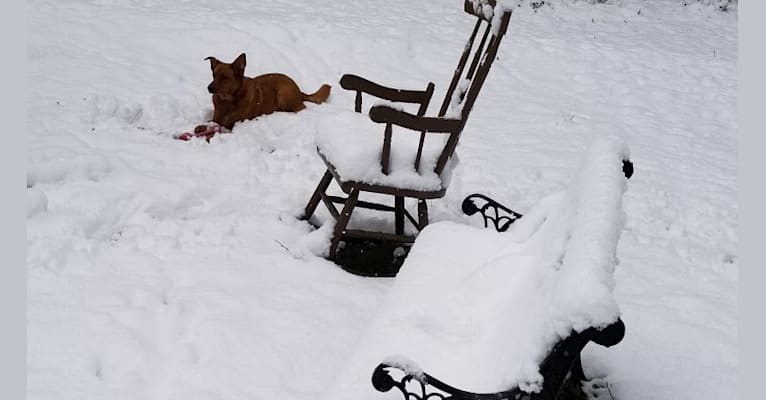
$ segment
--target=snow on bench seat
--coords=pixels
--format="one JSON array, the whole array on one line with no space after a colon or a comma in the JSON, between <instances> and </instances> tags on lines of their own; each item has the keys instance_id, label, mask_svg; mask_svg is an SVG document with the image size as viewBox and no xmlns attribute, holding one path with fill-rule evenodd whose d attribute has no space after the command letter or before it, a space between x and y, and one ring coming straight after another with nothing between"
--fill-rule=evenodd
<instances>
[{"instance_id":1,"label":"snow on bench seat","mask_svg":"<svg viewBox=\"0 0 766 400\"><path fill-rule=\"evenodd\" d=\"M526 391L538 391L543 381L537 367L555 343L575 331L580 332L590 327L603 328L616 321L620 313L612 293L617 244L624 222L622 199L627 184L621 168L629 150L619 138L598 139L586 152L581 168L567 189L544 198L505 233L449 222L431 224L419 235L377 317L339 377L332 395L350 399L379 399L398 394L376 392L370 383L370 373L384 359L409 364L413 370L422 370L460 389L477 392L496 392L517 386Z\"/></svg>"},{"instance_id":2,"label":"snow on bench seat","mask_svg":"<svg viewBox=\"0 0 766 400\"><path fill-rule=\"evenodd\" d=\"M351 181L423 191L438 191L448 185L451 172L457 161L457 156L453 156L440 176L434 172L437 160L446 143L448 135L431 133L426 136L420 165L420 172L415 170L415 161L420 133L394 126L392 138L389 175L383 174L381 164L382 148L385 124L373 123L366 114L343 110L326 116L318 124L316 142L318 151L333 164L342 181Z\"/></svg>"}]
</instances>

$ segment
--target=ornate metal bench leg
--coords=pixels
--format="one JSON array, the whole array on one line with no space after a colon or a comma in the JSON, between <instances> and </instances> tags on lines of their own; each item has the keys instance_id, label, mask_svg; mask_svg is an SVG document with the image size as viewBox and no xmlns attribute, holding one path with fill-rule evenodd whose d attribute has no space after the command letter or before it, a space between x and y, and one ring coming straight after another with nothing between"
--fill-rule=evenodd
<instances>
[{"instance_id":1,"label":"ornate metal bench leg","mask_svg":"<svg viewBox=\"0 0 766 400\"><path fill-rule=\"evenodd\" d=\"M321 198L322 193L324 193L328 187L332 179L332 175L328 169L324 174L319 183L308 203L305 208L304 213L301 219L305 220L309 220L313 214L316 209Z\"/></svg>"},{"instance_id":2,"label":"ornate metal bench leg","mask_svg":"<svg viewBox=\"0 0 766 400\"><path fill-rule=\"evenodd\" d=\"M586 380L585 374L583 369L580 355L578 355L572 365L570 372L571 373L570 378L578 383Z\"/></svg>"}]
</instances>

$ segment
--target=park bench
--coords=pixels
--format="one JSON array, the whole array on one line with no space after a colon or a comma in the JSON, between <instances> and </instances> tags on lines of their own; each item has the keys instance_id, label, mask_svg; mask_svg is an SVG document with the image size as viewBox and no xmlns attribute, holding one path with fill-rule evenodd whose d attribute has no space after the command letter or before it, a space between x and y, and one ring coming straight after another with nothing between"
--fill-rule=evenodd
<instances>
[{"instance_id":1,"label":"park bench","mask_svg":"<svg viewBox=\"0 0 766 400\"><path fill-rule=\"evenodd\" d=\"M447 221L431 224L420 233L374 320L338 378L338 387L331 391L333 398L350 399L375 399L373 388L382 392L401 393L406 400L486 400L555 399L565 381L579 383L585 379L580 354L590 341L606 347L620 343L626 331L613 292L617 245L625 220L622 198L633 170L626 144L616 136L595 140L585 152L582 165L566 188L540 200L522 216L484 196L471 195L467 199L463 209L470 214L480 213L501 232ZM371 388L368 373L374 365Z\"/></svg>"},{"instance_id":2,"label":"park bench","mask_svg":"<svg viewBox=\"0 0 766 400\"><path fill-rule=\"evenodd\" d=\"M480 91L496 58L501 41L508 27L512 11L491 0L465 0L464 11L477 19L437 114L432 117L425 116L435 87L433 83L429 83L424 90L406 90L389 88L355 75L345 74L339 82L342 88L356 92L354 112L334 114L317 135L317 152L326 165L326 170L302 213L302 219L310 220L320 202L324 204L335 222L328 258L334 260L341 241L352 238L388 241L407 245L412 243L416 235L405 233L405 221L409 221L418 233L429 223L427 200L443 197L448 187L452 170L458 161L455 152L461 134ZM380 229L349 229L348 225L355 207L394 213L394 233L384 232ZM383 100L387 104L375 104L369 109L368 118L361 113L363 93ZM393 197L393 205L359 199L362 192ZM408 211L405 205L406 197L417 201L417 219ZM328 195L327 190L334 179L345 196ZM418 109L415 114L404 111L397 103L417 105ZM384 125L382 132L379 126L369 121ZM336 208L335 204L343 205L341 209Z\"/></svg>"}]
</instances>

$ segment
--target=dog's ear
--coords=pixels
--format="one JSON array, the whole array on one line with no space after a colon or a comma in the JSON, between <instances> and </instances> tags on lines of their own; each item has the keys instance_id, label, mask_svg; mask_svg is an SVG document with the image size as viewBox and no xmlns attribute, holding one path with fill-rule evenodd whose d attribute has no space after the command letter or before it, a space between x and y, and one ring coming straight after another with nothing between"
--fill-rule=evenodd
<instances>
[{"instance_id":1,"label":"dog's ear","mask_svg":"<svg viewBox=\"0 0 766 400\"><path fill-rule=\"evenodd\" d=\"M244 71L246 66L246 57L245 53L242 53L236 58L232 64L233 67L237 75L244 75Z\"/></svg>"},{"instance_id":2,"label":"dog's ear","mask_svg":"<svg viewBox=\"0 0 766 400\"><path fill-rule=\"evenodd\" d=\"M221 63L219 60L214 57L210 56L211 57L206 57L205 60L210 60L211 71L212 70L214 71L216 66Z\"/></svg>"}]
</instances>

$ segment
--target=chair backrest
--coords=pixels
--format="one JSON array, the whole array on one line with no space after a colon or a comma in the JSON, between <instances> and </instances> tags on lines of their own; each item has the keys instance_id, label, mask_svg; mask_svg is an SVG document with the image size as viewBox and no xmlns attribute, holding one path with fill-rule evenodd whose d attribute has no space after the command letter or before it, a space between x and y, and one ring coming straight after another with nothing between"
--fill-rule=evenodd
<instances>
[{"instance_id":1,"label":"chair backrest","mask_svg":"<svg viewBox=\"0 0 766 400\"><path fill-rule=\"evenodd\" d=\"M464 0L464 11L478 18L462 54L438 113L439 117L451 117L460 119L461 123L456 131L451 133L443 150L438 159L435 172L440 175L447 162L454 152L460 137L461 133L478 95L487 77L491 66L495 59L502 39L508 27L512 10L497 6L496 0ZM425 135L422 132L418 156L421 152ZM478 35L483 25L485 31ZM416 168L419 167L419 160L416 160ZM467 65L470 57L471 63Z\"/></svg>"}]
</instances>

